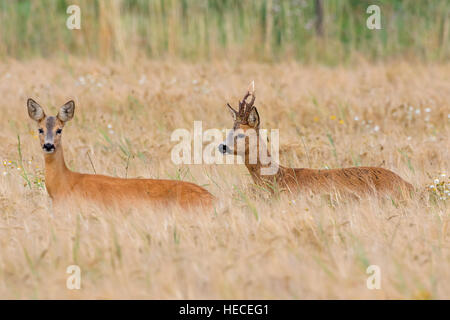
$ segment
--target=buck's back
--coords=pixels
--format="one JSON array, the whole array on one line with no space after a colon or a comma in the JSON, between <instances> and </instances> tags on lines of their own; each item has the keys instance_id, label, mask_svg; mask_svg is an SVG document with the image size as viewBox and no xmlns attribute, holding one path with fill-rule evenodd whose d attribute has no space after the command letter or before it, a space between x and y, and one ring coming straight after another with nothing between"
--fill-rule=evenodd
<instances>
[{"instance_id":1,"label":"buck's back","mask_svg":"<svg viewBox=\"0 0 450 320\"><path fill-rule=\"evenodd\" d=\"M377 167L350 167L352 168L320 170L310 169L297 169L283 168L283 174L287 185L291 188L302 190L307 190L315 192L320 191L328 191L335 190L342 193L350 193L358 195L372 194L376 193L381 194L390 194L397 197L406 195L413 191L413 186L392 171Z\"/></svg>"}]
</instances>

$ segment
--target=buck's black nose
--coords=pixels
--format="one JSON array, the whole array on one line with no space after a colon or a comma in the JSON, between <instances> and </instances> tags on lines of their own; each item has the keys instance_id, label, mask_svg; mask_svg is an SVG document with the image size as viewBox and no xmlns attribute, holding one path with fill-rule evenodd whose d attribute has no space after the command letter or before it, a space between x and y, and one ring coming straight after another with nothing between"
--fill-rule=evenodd
<instances>
[{"instance_id":1,"label":"buck's black nose","mask_svg":"<svg viewBox=\"0 0 450 320\"><path fill-rule=\"evenodd\" d=\"M225 144L220 144L219 147L218 146L220 152L224 154L227 152L227 148Z\"/></svg>"},{"instance_id":2,"label":"buck's black nose","mask_svg":"<svg viewBox=\"0 0 450 320\"><path fill-rule=\"evenodd\" d=\"M55 150L55 148L54 144L47 143L43 145L44 152L45 151L50 152Z\"/></svg>"}]
</instances>

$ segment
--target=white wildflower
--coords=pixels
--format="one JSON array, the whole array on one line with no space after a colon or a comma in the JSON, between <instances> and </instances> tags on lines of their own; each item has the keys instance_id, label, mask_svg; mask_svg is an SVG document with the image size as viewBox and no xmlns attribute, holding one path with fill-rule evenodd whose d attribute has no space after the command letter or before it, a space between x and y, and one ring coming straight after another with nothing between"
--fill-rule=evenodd
<instances>
[{"instance_id":1,"label":"white wildflower","mask_svg":"<svg viewBox=\"0 0 450 320\"><path fill-rule=\"evenodd\" d=\"M138 80L139 85L143 85L146 81L147 79L145 75L142 75L139 80L139 82Z\"/></svg>"}]
</instances>

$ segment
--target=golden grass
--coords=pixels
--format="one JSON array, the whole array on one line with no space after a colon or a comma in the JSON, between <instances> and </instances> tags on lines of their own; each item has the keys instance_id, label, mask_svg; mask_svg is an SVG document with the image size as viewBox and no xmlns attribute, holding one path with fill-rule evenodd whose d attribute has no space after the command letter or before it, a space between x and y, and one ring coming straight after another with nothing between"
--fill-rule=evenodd
<instances>
[{"instance_id":1,"label":"golden grass","mask_svg":"<svg viewBox=\"0 0 450 320\"><path fill-rule=\"evenodd\" d=\"M330 68L292 64L229 64L225 63L189 64L172 61L141 61L124 65L67 59L63 61L8 61L0 64L0 128L2 171L0 186L0 298L189 298L275 298L286 299L309 298L420 298L450 299L450 245L448 200L442 200L426 190L441 173L450 173L450 118L450 65L362 64L353 68ZM299 167L330 168L358 165L379 166L393 170L418 189L416 196L405 205L373 199L331 202L321 196L310 198L288 195L273 199L254 188L245 168L238 165L203 165L175 166L170 159L170 133L177 128L193 129L193 120L203 120L203 128L228 128L233 123L224 105L227 101L235 105L251 80L256 80L257 104L264 128L280 128L281 164ZM47 194L42 185L43 156L36 138L36 127L26 113L26 100L31 96L54 114L60 105L73 97L76 102L75 118L65 129L63 138L66 161L71 169L89 173L95 172L124 177L182 178L202 185L231 207L226 213L186 214L179 212L106 212L90 207L77 208L58 215L52 212ZM82 269L81 290L66 289L66 267L74 263ZM381 267L381 290L367 290L365 270L370 264ZM19 155L17 135L20 135L22 162Z\"/></svg>"}]
</instances>

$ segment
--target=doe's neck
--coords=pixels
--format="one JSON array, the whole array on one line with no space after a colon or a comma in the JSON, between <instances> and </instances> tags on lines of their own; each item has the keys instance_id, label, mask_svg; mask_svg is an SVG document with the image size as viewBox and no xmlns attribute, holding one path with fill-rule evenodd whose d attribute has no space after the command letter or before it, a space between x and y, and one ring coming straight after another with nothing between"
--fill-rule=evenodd
<instances>
[{"instance_id":1,"label":"doe's neck","mask_svg":"<svg viewBox=\"0 0 450 320\"><path fill-rule=\"evenodd\" d=\"M47 189L52 189L51 185L59 185L60 181L64 181L64 177L71 172L67 167L64 158L62 146L59 146L55 152L51 154L44 154L45 162L45 177Z\"/></svg>"}]
</instances>

